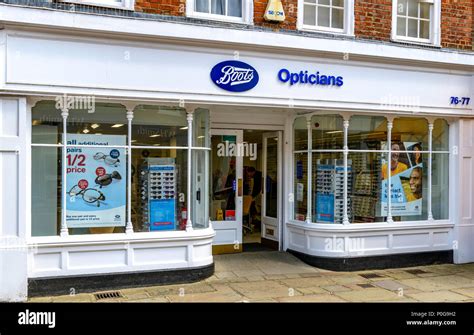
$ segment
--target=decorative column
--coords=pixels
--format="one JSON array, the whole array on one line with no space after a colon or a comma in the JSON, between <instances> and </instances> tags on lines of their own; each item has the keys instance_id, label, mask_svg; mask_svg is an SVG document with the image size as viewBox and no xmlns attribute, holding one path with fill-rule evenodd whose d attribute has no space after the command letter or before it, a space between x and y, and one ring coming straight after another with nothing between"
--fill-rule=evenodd
<instances>
[{"instance_id":1,"label":"decorative column","mask_svg":"<svg viewBox=\"0 0 474 335\"><path fill-rule=\"evenodd\" d=\"M307 210L306 223L312 223L312 131L311 116L307 116L308 146L307 178L307 186L308 190L307 199Z\"/></svg>"},{"instance_id":2,"label":"decorative column","mask_svg":"<svg viewBox=\"0 0 474 335\"><path fill-rule=\"evenodd\" d=\"M428 166L428 214L428 218L429 222L434 220L432 213L432 138L434 125L431 120L430 122L429 120L428 128L429 132L428 137L429 135L429 142L428 147L429 145Z\"/></svg>"},{"instance_id":3,"label":"decorative column","mask_svg":"<svg viewBox=\"0 0 474 335\"><path fill-rule=\"evenodd\" d=\"M126 234L130 234L134 233L133 229L132 218L132 208L131 210L132 202L132 122L134 114L133 111L136 106L126 106L127 111L126 114L128 130L127 153L128 151L127 160L127 222L125 230Z\"/></svg>"},{"instance_id":4,"label":"decorative column","mask_svg":"<svg viewBox=\"0 0 474 335\"><path fill-rule=\"evenodd\" d=\"M393 125L393 121L392 120L388 120L387 125L387 140L388 152L387 173L387 223L391 224L393 221L391 209L391 205L392 201L391 196L391 144L392 140L391 138Z\"/></svg>"},{"instance_id":5,"label":"decorative column","mask_svg":"<svg viewBox=\"0 0 474 335\"><path fill-rule=\"evenodd\" d=\"M65 237L69 235L66 219L67 217L66 212L66 208L67 200L66 202L67 192L66 186L67 184L67 120L69 113L67 106L63 106L61 114L63 123L62 144L62 202L61 200L62 206L60 236Z\"/></svg>"},{"instance_id":6,"label":"decorative column","mask_svg":"<svg viewBox=\"0 0 474 335\"><path fill-rule=\"evenodd\" d=\"M192 168L192 149L191 149L193 145L192 141L193 129L193 116L194 110L191 108L187 108L187 113L188 135L188 148L187 171L187 214L186 231L192 231L193 229L191 217L192 194L191 185L191 180L192 176L191 172Z\"/></svg>"},{"instance_id":7,"label":"decorative column","mask_svg":"<svg viewBox=\"0 0 474 335\"><path fill-rule=\"evenodd\" d=\"M343 183L344 181L343 194L343 224L346 225L350 224L348 214L348 152L348 136L349 120L345 120L343 121L344 133L343 155L344 161L344 178Z\"/></svg>"}]
</instances>

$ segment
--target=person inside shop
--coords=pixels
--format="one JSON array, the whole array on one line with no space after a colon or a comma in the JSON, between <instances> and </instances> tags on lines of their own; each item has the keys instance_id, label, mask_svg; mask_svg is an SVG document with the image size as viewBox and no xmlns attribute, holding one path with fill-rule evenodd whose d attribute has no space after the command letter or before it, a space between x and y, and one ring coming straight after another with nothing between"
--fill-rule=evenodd
<instances>
[{"instance_id":1,"label":"person inside shop","mask_svg":"<svg viewBox=\"0 0 474 335\"><path fill-rule=\"evenodd\" d=\"M420 167L416 167L412 169L410 176L409 182L411 193L407 195L407 202L417 200L422 198L422 168Z\"/></svg>"},{"instance_id":2,"label":"person inside shop","mask_svg":"<svg viewBox=\"0 0 474 335\"><path fill-rule=\"evenodd\" d=\"M408 169L408 167L406 164L399 161L400 156L400 152L393 152L394 151L400 151L400 144L397 143L393 143L391 147L392 153L391 154L391 169L390 176L393 176L398 174ZM388 165L387 163L382 166L382 177L384 180L388 178L388 174L387 169L388 169Z\"/></svg>"},{"instance_id":3,"label":"person inside shop","mask_svg":"<svg viewBox=\"0 0 474 335\"><path fill-rule=\"evenodd\" d=\"M411 153L411 156L412 166L415 166L421 164L422 162L421 145L418 143L417 143L412 146L413 153Z\"/></svg>"},{"instance_id":4,"label":"person inside shop","mask_svg":"<svg viewBox=\"0 0 474 335\"><path fill-rule=\"evenodd\" d=\"M227 199L226 206L226 210L235 210L235 184L236 182L235 159L231 159L229 163L229 167L224 188L224 190L226 194Z\"/></svg>"},{"instance_id":5,"label":"person inside shop","mask_svg":"<svg viewBox=\"0 0 474 335\"><path fill-rule=\"evenodd\" d=\"M244 195L252 195L252 203L250 209L250 214L252 217L252 221L256 226L260 226L260 206L259 204L261 200L260 196L262 191L262 172L257 170L253 167L245 167Z\"/></svg>"}]
</instances>

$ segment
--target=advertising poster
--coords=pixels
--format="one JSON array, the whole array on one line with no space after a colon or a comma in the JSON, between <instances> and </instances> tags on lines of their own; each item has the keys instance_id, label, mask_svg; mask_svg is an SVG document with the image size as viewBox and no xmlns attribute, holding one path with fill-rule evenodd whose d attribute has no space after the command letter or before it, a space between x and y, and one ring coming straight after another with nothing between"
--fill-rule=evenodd
<instances>
[{"instance_id":1,"label":"advertising poster","mask_svg":"<svg viewBox=\"0 0 474 335\"><path fill-rule=\"evenodd\" d=\"M114 145L126 146L126 136L121 135L67 134L69 148L66 155L67 172L66 181L66 221L69 228L80 228L103 227L126 226L126 159L125 148L113 148ZM76 145L102 145L111 147L96 147L92 148L74 147Z\"/></svg>"},{"instance_id":2,"label":"advertising poster","mask_svg":"<svg viewBox=\"0 0 474 335\"><path fill-rule=\"evenodd\" d=\"M404 152L392 152L391 157L391 190L392 216L409 216L420 215L422 212L422 206L423 196L422 191L423 187L422 183L423 177L422 150L421 143L417 142L392 142L392 151L406 151ZM388 162L382 159L382 202L381 215L386 217L388 202ZM382 143L382 149L387 150L386 143Z\"/></svg>"}]
</instances>

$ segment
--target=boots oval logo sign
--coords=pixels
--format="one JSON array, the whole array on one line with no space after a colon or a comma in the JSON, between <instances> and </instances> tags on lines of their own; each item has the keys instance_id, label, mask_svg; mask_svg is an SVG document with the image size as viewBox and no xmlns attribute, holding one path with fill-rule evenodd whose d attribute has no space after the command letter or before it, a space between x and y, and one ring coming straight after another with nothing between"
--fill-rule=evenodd
<instances>
[{"instance_id":1,"label":"boots oval logo sign","mask_svg":"<svg viewBox=\"0 0 474 335\"><path fill-rule=\"evenodd\" d=\"M247 91L255 87L259 80L259 76L255 68L241 61L230 60L228 61L224 61L214 66L211 71L210 76L215 85L225 90L233 92L242 92Z\"/></svg>"}]
</instances>

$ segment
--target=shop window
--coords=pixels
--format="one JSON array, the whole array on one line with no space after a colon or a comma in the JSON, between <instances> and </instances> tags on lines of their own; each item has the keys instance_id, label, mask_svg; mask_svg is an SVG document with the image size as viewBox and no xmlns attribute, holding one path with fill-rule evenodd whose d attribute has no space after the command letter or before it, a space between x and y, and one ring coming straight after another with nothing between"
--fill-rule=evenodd
<instances>
[{"instance_id":1,"label":"shop window","mask_svg":"<svg viewBox=\"0 0 474 335\"><path fill-rule=\"evenodd\" d=\"M439 32L440 0L397 0L399 1L394 1L392 39L399 40L435 44L439 44Z\"/></svg>"},{"instance_id":2,"label":"shop window","mask_svg":"<svg viewBox=\"0 0 474 335\"><path fill-rule=\"evenodd\" d=\"M186 112L178 108L151 106L138 106L134 110L130 129L125 108L118 104L95 104L93 109L69 109L66 121L66 146L63 145L63 118L54 103L38 103L32 112L32 236L54 236L67 226L69 235L100 233L125 233L128 222L132 223L134 232L181 230L185 229L190 206L194 228L207 228L207 212L202 201L207 195L207 176L208 110L197 110L192 115L197 117L192 125L197 127L188 143L188 124ZM188 194L188 170L190 166L188 151L196 161L191 167L191 182L195 185L192 189L193 195ZM191 148L194 142L202 145ZM131 181L129 183L129 165ZM191 203L187 197L192 196ZM63 156L65 166L63 171Z\"/></svg>"},{"instance_id":3,"label":"shop window","mask_svg":"<svg viewBox=\"0 0 474 335\"><path fill-rule=\"evenodd\" d=\"M187 16L192 17L215 20L237 22L246 23L250 23L251 17L251 6L254 1L244 0L188 0L186 4Z\"/></svg>"},{"instance_id":4,"label":"shop window","mask_svg":"<svg viewBox=\"0 0 474 335\"><path fill-rule=\"evenodd\" d=\"M303 149L296 143L303 143L303 118L296 119L294 123L295 134L294 167L294 192L295 196L294 219L302 222L310 211L311 221L317 223L359 223L388 221L393 222L449 219L449 213L449 149L449 126L445 120L437 120L430 124L426 118L416 118L400 117L389 123L384 116L353 115L346 123L339 115L315 115L310 118L311 136L311 148Z\"/></svg>"},{"instance_id":5,"label":"shop window","mask_svg":"<svg viewBox=\"0 0 474 335\"><path fill-rule=\"evenodd\" d=\"M90 5L102 7L108 7L118 9L130 10L134 10L134 6L135 2L134 0L59 0L59 1L63 2L79 4Z\"/></svg>"},{"instance_id":6,"label":"shop window","mask_svg":"<svg viewBox=\"0 0 474 335\"><path fill-rule=\"evenodd\" d=\"M298 19L299 29L316 30L336 33L353 34L353 1L343 0L300 0L298 4L299 12Z\"/></svg>"}]
</instances>

